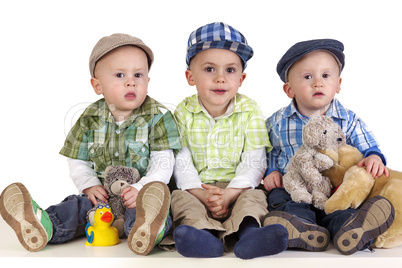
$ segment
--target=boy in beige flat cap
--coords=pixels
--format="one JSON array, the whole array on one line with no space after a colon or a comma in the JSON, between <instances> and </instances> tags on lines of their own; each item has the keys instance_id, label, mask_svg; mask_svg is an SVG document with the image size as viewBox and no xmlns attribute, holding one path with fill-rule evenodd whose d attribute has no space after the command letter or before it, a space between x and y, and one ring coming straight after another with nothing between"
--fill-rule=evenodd
<instances>
[{"instance_id":1,"label":"boy in beige flat cap","mask_svg":"<svg viewBox=\"0 0 402 268\"><path fill-rule=\"evenodd\" d=\"M86 215L98 201L107 202L108 198L106 190L102 184L106 167L110 165L136 168L141 176L140 181L124 189L121 196L126 207L124 232L128 239L129 248L136 253L142 255L148 254L170 229L171 221L169 216L170 194L167 185L172 175L174 163L174 152L181 149L177 128L172 115L164 106L147 95L149 78L148 73L154 58L152 50L139 39L125 34L115 34L101 38L93 49L89 62L92 86L96 94L103 95L103 98L88 106L71 130L60 153L68 158L71 177L81 195L71 195L60 203L43 210L34 202L25 186L20 183L14 183L5 188L0 197L1 216L14 230L23 246L30 251L40 251L47 243L58 244L63 243L76 237L85 235ZM168 159L170 165L165 165Z\"/></svg>"}]
</instances>

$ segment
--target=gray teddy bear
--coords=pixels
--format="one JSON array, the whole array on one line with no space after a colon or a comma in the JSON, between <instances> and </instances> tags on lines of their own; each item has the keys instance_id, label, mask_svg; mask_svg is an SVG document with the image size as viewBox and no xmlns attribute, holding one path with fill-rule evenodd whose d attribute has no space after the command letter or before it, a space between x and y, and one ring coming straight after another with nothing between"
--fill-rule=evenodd
<instances>
[{"instance_id":1,"label":"gray teddy bear","mask_svg":"<svg viewBox=\"0 0 402 268\"><path fill-rule=\"evenodd\" d=\"M331 168L334 164L333 160L319 151L321 150L334 149L345 143L343 136L342 130L334 123L332 119L326 116L317 116L310 118L309 122L305 125L302 131L302 135L303 145L299 148L291 159L287 172L283 177L283 183L286 190L291 196L292 200L299 203L306 203L311 204L320 209L324 209L325 204L330 195L332 186L329 178L321 175L321 171Z\"/></svg>"},{"instance_id":2,"label":"gray teddy bear","mask_svg":"<svg viewBox=\"0 0 402 268\"><path fill-rule=\"evenodd\" d=\"M123 203L124 202L121 196L123 190L128 186L132 185L140 180L140 175L137 169L123 166L115 166L111 165L105 169L104 178L104 186L109 196L108 203L110 205L115 219L112 225L114 227L118 230L120 237L124 236L124 216L126 208ZM87 214L87 220L92 226L94 222L94 214L97 206L90 210ZM99 205L100 204L104 203L98 200Z\"/></svg>"}]
</instances>

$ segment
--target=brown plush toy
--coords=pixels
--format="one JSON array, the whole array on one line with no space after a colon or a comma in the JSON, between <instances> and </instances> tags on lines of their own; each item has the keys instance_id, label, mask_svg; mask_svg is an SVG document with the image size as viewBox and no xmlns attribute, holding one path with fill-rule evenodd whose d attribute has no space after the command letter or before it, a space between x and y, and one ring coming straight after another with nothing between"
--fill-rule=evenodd
<instances>
[{"instance_id":1,"label":"brown plush toy","mask_svg":"<svg viewBox=\"0 0 402 268\"><path fill-rule=\"evenodd\" d=\"M339 144L345 142L339 136L342 132L339 128L333 125L333 121L328 117L316 116L318 117L312 117L304 127L302 133L303 145L299 148L291 159L287 172L283 177L283 181L284 187L291 197L294 202L311 204L320 209L324 209L324 206L331 192L331 184L327 176L322 176L320 172L331 167L334 164L331 158L319 152L319 150L333 149L338 148Z\"/></svg>"},{"instance_id":2,"label":"brown plush toy","mask_svg":"<svg viewBox=\"0 0 402 268\"><path fill-rule=\"evenodd\" d=\"M393 204L395 211L395 218L390 228L381 235L376 238L374 245L378 248L390 248L402 244L402 200L401 196L402 188L402 173L395 171L389 169L390 173L389 179L384 176L374 179L370 174L366 172L365 168L357 166L358 162L363 159L363 155L355 148L349 145L342 145L338 148L334 148L320 151L328 156L334 161L334 165L329 169L322 172L323 176L327 176L336 190L334 194L330 197L325 205L325 212L329 214L337 210L344 210L348 208L357 208L366 200L376 195L380 195L386 198ZM336 125L340 129L334 121L332 124Z\"/></svg>"}]
</instances>

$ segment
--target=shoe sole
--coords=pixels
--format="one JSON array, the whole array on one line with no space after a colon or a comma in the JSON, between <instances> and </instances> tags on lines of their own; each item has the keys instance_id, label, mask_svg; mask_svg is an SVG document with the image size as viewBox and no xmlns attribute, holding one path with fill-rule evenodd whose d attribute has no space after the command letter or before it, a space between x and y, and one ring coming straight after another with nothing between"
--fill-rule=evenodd
<instances>
[{"instance_id":1,"label":"shoe sole","mask_svg":"<svg viewBox=\"0 0 402 268\"><path fill-rule=\"evenodd\" d=\"M2 217L6 222L14 231L23 247L29 251L35 252L40 250L47 245L47 234L41 223L36 219L31 200L31 197L28 191L22 183L15 183L10 185L4 190L0 196L0 202L1 206L0 211Z\"/></svg>"},{"instance_id":2,"label":"shoe sole","mask_svg":"<svg viewBox=\"0 0 402 268\"><path fill-rule=\"evenodd\" d=\"M330 241L330 235L328 230L320 226L306 223L302 221L297 217L285 212L279 211L274 211L268 213L266 217L263 221L264 226L275 224L279 224L283 226L287 229L288 233L288 248L301 248L310 251L316 252L320 251L324 251L327 247Z\"/></svg>"},{"instance_id":3,"label":"shoe sole","mask_svg":"<svg viewBox=\"0 0 402 268\"><path fill-rule=\"evenodd\" d=\"M392 224L395 216L395 212L391 203L385 198L381 196L376 196L366 201L357 214L350 217L346 222L347 222L337 233L334 238L334 245L338 251L345 255L349 255L354 253L359 250L370 241L386 231Z\"/></svg>"},{"instance_id":4,"label":"shoe sole","mask_svg":"<svg viewBox=\"0 0 402 268\"><path fill-rule=\"evenodd\" d=\"M159 230L164 223L169 210L170 200L170 194L168 186L161 182L147 183L140 191L137 198L136 220L128 236L128 247L134 252L139 255L147 255L152 250L155 245Z\"/></svg>"}]
</instances>

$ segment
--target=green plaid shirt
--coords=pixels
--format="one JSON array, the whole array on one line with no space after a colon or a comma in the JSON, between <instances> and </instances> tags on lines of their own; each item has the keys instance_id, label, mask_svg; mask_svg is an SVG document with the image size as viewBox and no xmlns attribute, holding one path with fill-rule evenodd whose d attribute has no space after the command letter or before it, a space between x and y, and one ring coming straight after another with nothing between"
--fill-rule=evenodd
<instances>
[{"instance_id":1,"label":"green plaid shirt","mask_svg":"<svg viewBox=\"0 0 402 268\"><path fill-rule=\"evenodd\" d=\"M152 151L159 151L169 149L173 149L175 153L181 148L177 127L175 121L171 112L167 110L164 106L148 96L147 96L143 104L138 108L134 110L132 115L128 117L119 127L115 122L104 99L102 99L88 106L70 131L60 152L60 154L71 158L94 162L94 169L101 179L107 165L120 165L137 168L141 176L146 175L151 150Z\"/></svg>"},{"instance_id":2,"label":"green plaid shirt","mask_svg":"<svg viewBox=\"0 0 402 268\"><path fill-rule=\"evenodd\" d=\"M267 153L272 149L265 125L265 121L259 108L255 101L241 94L236 94L234 102L234 109L233 113L215 120L203 110L196 95L184 99L177 107L175 113L181 135L183 147L188 147L192 155L192 159L195 166L203 183L224 182L230 182L235 176L236 169L241 160L241 156L244 151L249 151L259 149L266 147Z\"/></svg>"}]
</instances>

